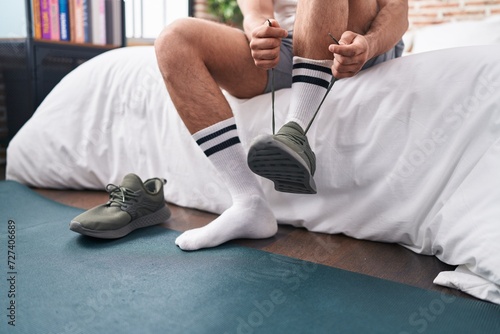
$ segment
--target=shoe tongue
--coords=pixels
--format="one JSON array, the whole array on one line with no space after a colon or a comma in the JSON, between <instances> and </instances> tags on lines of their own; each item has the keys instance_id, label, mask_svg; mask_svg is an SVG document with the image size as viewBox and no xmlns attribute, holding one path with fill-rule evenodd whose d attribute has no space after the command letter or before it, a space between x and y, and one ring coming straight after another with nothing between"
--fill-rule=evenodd
<instances>
[{"instance_id":1,"label":"shoe tongue","mask_svg":"<svg viewBox=\"0 0 500 334\"><path fill-rule=\"evenodd\" d=\"M120 185L121 186L125 188L129 189L133 191L141 190L143 184L142 180L136 175L131 173L125 176Z\"/></svg>"},{"instance_id":2,"label":"shoe tongue","mask_svg":"<svg viewBox=\"0 0 500 334\"><path fill-rule=\"evenodd\" d=\"M302 128L298 123L292 121L287 124L287 125L292 128L298 131L302 134L304 134L304 130Z\"/></svg>"},{"instance_id":3,"label":"shoe tongue","mask_svg":"<svg viewBox=\"0 0 500 334\"><path fill-rule=\"evenodd\" d=\"M282 127L283 132L284 131L286 131L286 128L289 132L290 130L291 129L297 131L302 135L304 135L304 131L301 126L298 123L291 121L287 123Z\"/></svg>"}]
</instances>

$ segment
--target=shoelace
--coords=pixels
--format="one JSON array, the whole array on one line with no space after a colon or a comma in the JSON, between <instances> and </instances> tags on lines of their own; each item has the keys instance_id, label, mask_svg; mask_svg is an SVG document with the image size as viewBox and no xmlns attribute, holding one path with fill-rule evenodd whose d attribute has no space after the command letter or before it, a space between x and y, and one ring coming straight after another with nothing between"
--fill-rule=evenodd
<instances>
[{"instance_id":1,"label":"shoelace","mask_svg":"<svg viewBox=\"0 0 500 334\"><path fill-rule=\"evenodd\" d=\"M332 74L332 78L330 82L326 92L324 96L316 110L312 118L304 131L304 135L306 135L313 122L317 115L322 105L333 86L336 80L336 79ZM271 88L272 110L272 132L274 136L275 134L275 100L274 77L274 68L272 68L270 73L271 77ZM331 33L327 33L338 46L339 44L338 39L335 39ZM271 21L267 19L269 26L272 26Z\"/></svg>"},{"instance_id":2,"label":"shoelace","mask_svg":"<svg viewBox=\"0 0 500 334\"><path fill-rule=\"evenodd\" d=\"M108 184L106 187L106 191L110 194L110 198L107 205L111 206L115 204L119 206L128 205L132 204L132 202L137 202L138 195L133 191L127 188L119 186L112 184Z\"/></svg>"},{"instance_id":3,"label":"shoelace","mask_svg":"<svg viewBox=\"0 0 500 334\"><path fill-rule=\"evenodd\" d=\"M270 72L271 80L271 87L272 107L272 130L273 136L275 133L275 107L274 109L275 102L275 98L274 79L274 68L271 68L271 74ZM268 18L267 20L269 27L272 27L272 23L271 22Z\"/></svg>"}]
</instances>

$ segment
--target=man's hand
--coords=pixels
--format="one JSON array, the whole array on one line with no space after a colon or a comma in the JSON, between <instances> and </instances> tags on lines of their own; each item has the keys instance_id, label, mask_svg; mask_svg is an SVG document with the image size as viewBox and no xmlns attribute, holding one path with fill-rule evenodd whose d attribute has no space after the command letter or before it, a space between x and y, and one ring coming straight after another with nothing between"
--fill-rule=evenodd
<instances>
[{"instance_id":1,"label":"man's hand","mask_svg":"<svg viewBox=\"0 0 500 334\"><path fill-rule=\"evenodd\" d=\"M333 53L334 59L334 63L332 67L332 73L336 79L351 77L358 73L369 59L369 44L366 38L362 35L350 31L346 31L342 35L339 41L340 45L332 44L329 47L329 51Z\"/></svg>"},{"instance_id":2,"label":"man's hand","mask_svg":"<svg viewBox=\"0 0 500 334\"><path fill-rule=\"evenodd\" d=\"M268 69L275 67L279 62L281 39L287 36L288 32L280 27L277 21L271 18L268 23L267 21L253 30L251 35L250 46L252 56L257 67ZM271 27L269 24L271 21Z\"/></svg>"}]
</instances>

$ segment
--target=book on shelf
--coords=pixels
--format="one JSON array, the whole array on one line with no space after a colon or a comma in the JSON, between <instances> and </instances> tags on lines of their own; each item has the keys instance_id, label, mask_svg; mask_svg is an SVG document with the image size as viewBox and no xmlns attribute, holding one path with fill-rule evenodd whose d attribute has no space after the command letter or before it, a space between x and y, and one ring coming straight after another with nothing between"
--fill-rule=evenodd
<instances>
[{"instance_id":1,"label":"book on shelf","mask_svg":"<svg viewBox=\"0 0 500 334\"><path fill-rule=\"evenodd\" d=\"M83 0L70 0L70 8L73 8L72 13L72 17L70 20L70 33L74 30L74 36L70 36L70 40L79 43L85 43L84 22L84 13Z\"/></svg>"},{"instance_id":2,"label":"book on shelf","mask_svg":"<svg viewBox=\"0 0 500 334\"><path fill-rule=\"evenodd\" d=\"M50 40L51 38L51 32L50 15L50 11L49 0L40 0L40 9L41 31L41 35L42 39L46 39ZM37 1L39 0L35 0L33 1Z\"/></svg>"},{"instance_id":3,"label":"book on shelf","mask_svg":"<svg viewBox=\"0 0 500 334\"><path fill-rule=\"evenodd\" d=\"M50 28L51 32L50 35L50 39L52 40L56 40L56 41L60 40L60 30L59 23L60 19L59 17L60 13L59 8L59 0L49 0L49 8Z\"/></svg>"},{"instance_id":4,"label":"book on shelf","mask_svg":"<svg viewBox=\"0 0 500 334\"><path fill-rule=\"evenodd\" d=\"M106 21L105 4L105 0L92 0L90 8L91 18L92 41L94 44L98 44L102 45L106 44Z\"/></svg>"},{"instance_id":5,"label":"book on shelf","mask_svg":"<svg viewBox=\"0 0 500 334\"><path fill-rule=\"evenodd\" d=\"M70 31L69 10L69 0L59 0L59 16L60 36L60 40L63 41L69 41L70 39Z\"/></svg>"},{"instance_id":6,"label":"book on shelf","mask_svg":"<svg viewBox=\"0 0 500 334\"><path fill-rule=\"evenodd\" d=\"M123 37L122 0L32 0L33 30L33 38L54 41L65 41L73 43L86 43L98 45L106 45L121 46Z\"/></svg>"},{"instance_id":7,"label":"book on shelf","mask_svg":"<svg viewBox=\"0 0 500 334\"><path fill-rule=\"evenodd\" d=\"M41 13L40 9L41 2L38 0L34 0L33 3L33 36L38 39L39 39L43 38L42 37Z\"/></svg>"},{"instance_id":8,"label":"book on shelf","mask_svg":"<svg viewBox=\"0 0 500 334\"><path fill-rule=\"evenodd\" d=\"M91 0L82 0L82 8L83 20L83 24L84 42L87 43L92 43L92 33L90 29L91 29Z\"/></svg>"},{"instance_id":9,"label":"book on shelf","mask_svg":"<svg viewBox=\"0 0 500 334\"><path fill-rule=\"evenodd\" d=\"M105 0L106 10L106 43L113 45L122 45L122 19L121 4L121 0Z\"/></svg>"}]
</instances>

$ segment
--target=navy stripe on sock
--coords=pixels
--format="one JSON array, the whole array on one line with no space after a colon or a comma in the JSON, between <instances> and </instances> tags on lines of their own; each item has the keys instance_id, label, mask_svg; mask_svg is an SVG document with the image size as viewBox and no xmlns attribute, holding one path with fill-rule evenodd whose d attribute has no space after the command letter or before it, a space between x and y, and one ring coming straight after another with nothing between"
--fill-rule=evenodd
<instances>
[{"instance_id":1,"label":"navy stripe on sock","mask_svg":"<svg viewBox=\"0 0 500 334\"><path fill-rule=\"evenodd\" d=\"M233 137L204 151L205 155L208 157L213 154L229 147L236 144L240 143L240 141L238 137Z\"/></svg>"},{"instance_id":2,"label":"navy stripe on sock","mask_svg":"<svg viewBox=\"0 0 500 334\"><path fill-rule=\"evenodd\" d=\"M234 124L219 130L213 133L199 139L195 142L199 145L203 144L203 143L219 136L222 134L232 130L235 130L236 128L236 124Z\"/></svg>"},{"instance_id":3,"label":"navy stripe on sock","mask_svg":"<svg viewBox=\"0 0 500 334\"><path fill-rule=\"evenodd\" d=\"M293 69L303 68L318 71L323 72L328 74L332 74L332 72L330 68L318 65L307 63L295 63L297 64L293 64Z\"/></svg>"},{"instance_id":4,"label":"navy stripe on sock","mask_svg":"<svg viewBox=\"0 0 500 334\"><path fill-rule=\"evenodd\" d=\"M329 85L329 82L325 80L318 78L309 76L301 75L297 75L292 77L292 83L300 82L305 83L307 83L323 87L323 88L327 89Z\"/></svg>"}]
</instances>

